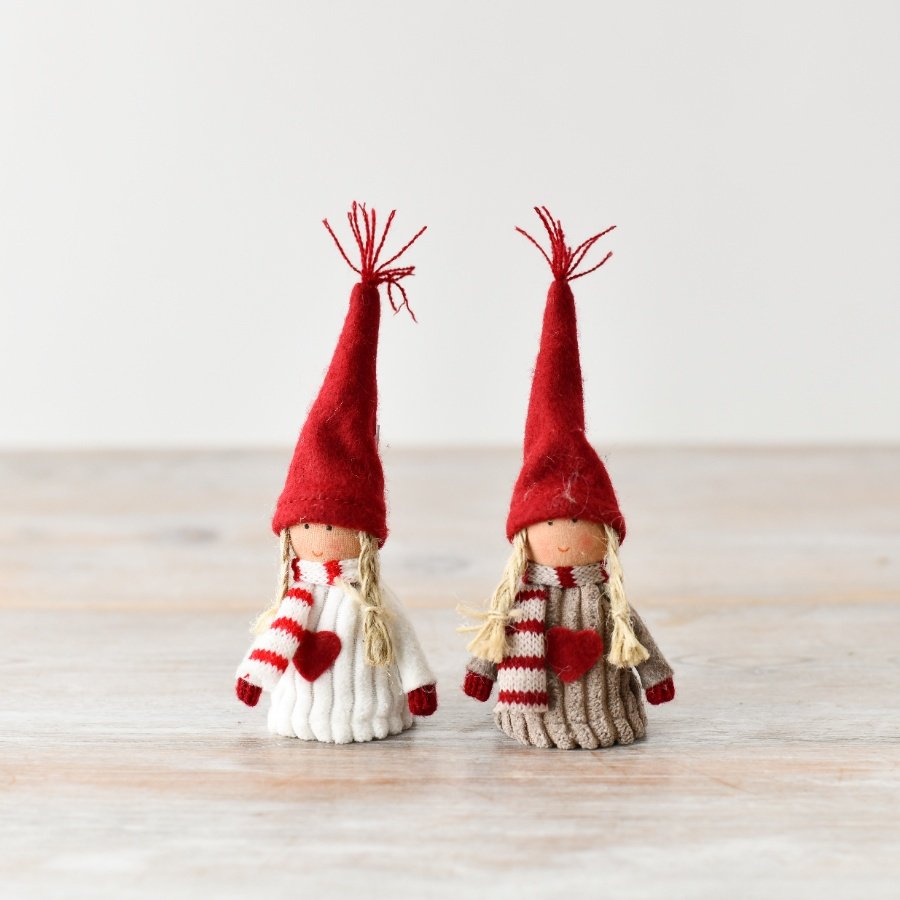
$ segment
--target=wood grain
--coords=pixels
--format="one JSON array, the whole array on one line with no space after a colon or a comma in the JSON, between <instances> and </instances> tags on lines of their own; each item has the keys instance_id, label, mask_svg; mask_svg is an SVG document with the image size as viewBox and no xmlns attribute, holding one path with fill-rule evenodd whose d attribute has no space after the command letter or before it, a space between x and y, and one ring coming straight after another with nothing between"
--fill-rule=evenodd
<instances>
[{"instance_id":1,"label":"wood grain","mask_svg":"<svg viewBox=\"0 0 900 900\"><path fill-rule=\"evenodd\" d=\"M0 892L3 897L486 896L493 897L897 897L900 880L900 455L898 449L692 450L622 448L608 460L630 527L622 554L632 598L676 670L676 703L649 710L649 739L633 747L570 753L520 748L494 729L488 709L460 694L465 639L454 633L456 602L481 603L499 576L508 548L501 532L517 459L512 451L430 450L386 453L393 533L384 552L383 573L407 604L440 679L441 707L436 718L384 743L336 748L269 737L262 710L246 710L233 698L232 673L247 643L247 621L268 601L275 582L277 549L267 520L287 462L283 452L8 454L0 457L0 620L5 638L0 738Z\"/></svg>"}]
</instances>

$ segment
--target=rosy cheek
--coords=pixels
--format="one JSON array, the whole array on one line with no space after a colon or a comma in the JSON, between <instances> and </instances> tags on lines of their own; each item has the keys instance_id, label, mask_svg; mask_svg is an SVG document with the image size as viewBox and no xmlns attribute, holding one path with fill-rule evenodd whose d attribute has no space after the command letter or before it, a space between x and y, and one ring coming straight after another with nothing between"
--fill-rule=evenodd
<instances>
[{"instance_id":1,"label":"rosy cheek","mask_svg":"<svg viewBox=\"0 0 900 900\"><path fill-rule=\"evenodd\" d=\"M600 561L604 553L602 542L595 537L588 535L579 539L578 544L578 548L583 558L592 561Z\"/></svg>"}]
</instances>

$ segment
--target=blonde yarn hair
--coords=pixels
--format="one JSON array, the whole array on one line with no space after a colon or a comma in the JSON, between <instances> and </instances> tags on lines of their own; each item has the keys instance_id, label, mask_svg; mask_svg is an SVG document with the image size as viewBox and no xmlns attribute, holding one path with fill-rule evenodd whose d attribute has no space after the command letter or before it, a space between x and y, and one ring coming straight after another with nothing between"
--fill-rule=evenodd
<instances>
[{"instance_id":1,"label":"blonde yarn hair","mask_svg":"<svg viewBox=\"0 0 900 900\"><path fill-rule=\"evenodd\" d=\"M360 546L359 564L359 588L343 580L342 585L359 603L363 610L364 620L364 645L366 662L374 666L389 666L394 660L392 642L387 622L389 615L384 605L380 583L380 567L378 541L372 535L361 531L358 535ZM279 582L274 603L256 618L251 627L251 633L257 635L265 631L274 619L290 585L291 563L293 552L288 529L280 531L280 544L281 560Z\"/></svg>"},{"instance_id":2,"label":"blonde yarn hair","mask_svg":"<svg viewBox=\"0 0 900 900\"><path fill-rule=\"evenodd\" d=\"M487 611L459 607L458 612L471 618L483 620L480 625L460 627L461 632L477 632L467 648L474 656L496 663L502 662L507 652L506 628L516 617L513 604L528 565L526 529L522 529L514 536L511 555L508 560L501 580L492 597L490 607ZM607 587L613 628L608 659L611 665L621 668L635 666L649 658L649 653L638 640L633 630L631 609L625 592L622 568L619 559L619 534L608 525L604 525L607 543L606 566L608 577Z\"/></svg>"},{"instance_id":3,"label":"blonde yarn hair","mask_svg":"<svg viewBox=\"0 0 900 900\"><path fill-rule=\"evenodd\" d=\"M514 537L512 543L512 552L508 560L501 580L493 594L489 610L476 610L460 607L458 612L471 618L483 620L481 625L460 627L459 631L466 632L476 631L475 636L467 648L474 656L497 663L502 662L507 652L507 639L506 628L515 618L513 604L528 565L526 530L522 529Z\"/></svg>"},{"instance_id":4,"label":"blonde yarn hair","mask_svg":"<svg viewBox=\"0 0 900 900\"><path fill-rule=\"evenodd\" d=\"M638 640L633 630L631 610L625 592L622 568L619 561L619 540L618 533L608 525L604 525L607 541L606 569L608 577L607 588L613 625L611 644L608 659L611 664L620 668L635 666L649 658L649 653Z\"/></svg>"},{"instance_id":5,"label":"blonde yarn hair","mask_svg":"<svg viewBox=\"0 0 900 900\"><path fill-rule=\"evenodd\" d=\"M369 665L385 667L391 665L394 659L392 641L387 621L390 615L384 604L380 579L380 558L377 538L365 532L358 532L361 549L359 559L359 592L353 586L347 585L349 591L355 595L362 608L364 617L364 645L366 661Z\"/></svg>"},{"instance_id":6,"label":"blonde yarn hair","mask_svg":"<svg viewBox=\"0 0 900 900\"><path fill-rule=\"evenodd\" d=\"M257 616L251 626L250 632L254 635L258 635L265 631L274 619L289 587L290 581L290 564L293 552L288 529L286 528L279 533L281 558L279 584L273 604Z\"/></svg>"}]
</instances>

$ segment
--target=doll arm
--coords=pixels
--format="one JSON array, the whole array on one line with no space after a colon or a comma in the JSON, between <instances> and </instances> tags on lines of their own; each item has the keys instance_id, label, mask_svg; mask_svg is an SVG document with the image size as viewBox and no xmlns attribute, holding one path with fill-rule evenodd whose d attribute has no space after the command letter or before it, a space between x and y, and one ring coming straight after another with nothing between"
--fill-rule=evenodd
<instances>
[{"instance_id":1,"label":"doll arm","mask_svg":"<svg viewBox=\"0 0 900 900\"><path fill-rule=\"evenodd\" d=\"M259 689L272 690L296 653L303 630L307 625L313 598L309 592L299 588L293 588L288 591L279 607L275 617L266 630L258 635L236 673L238 679L237 694L245 702L242 692L258 699L259 694L241 686L241 682Z\"/></svg>"},{"instance_id":2,"label":"doll arm","mask_svg":"<svg viewBox=\"0 0 900 900\"><path fill-rule=\"evenodd\" d=\"M654 705L670 701L675 697L675 691L673 677L673 670L661 652L645 624L637 612L632 608L632 620L634 632L636 637L649 653L648 659L636 666L642 685L645 689L648 701Z\"/></svg>"},{"instance_id":3,"label":"doll arm","mask_svg":"<svg viewBox=\"0 0 900 900\"><path fill-rule=\"evenodd\" d=\"M491 694L496 676L497 668L496 663L473 656L467 664L463 690L467 695L481 702L487 701Z\"/></svg>"},{"instance_id":4,"label":"doll arm","mask_svg":"<svg viewBox=\"0 0 900 900\"><path fill-rule=\"evenodd\" d=\"M403 691L410 695L410 709L415 714L430 714L430 712L415 712L413 695L434 694L434 708L436 708L436 679L426 659L420 643L405 610L393 592L382 586L382 590L390 616L389 624L394 654ZM422 708L427 708L432 705L429 700ZM429 687L429 691L415 692Z\"/></svg>"}]
</instances>

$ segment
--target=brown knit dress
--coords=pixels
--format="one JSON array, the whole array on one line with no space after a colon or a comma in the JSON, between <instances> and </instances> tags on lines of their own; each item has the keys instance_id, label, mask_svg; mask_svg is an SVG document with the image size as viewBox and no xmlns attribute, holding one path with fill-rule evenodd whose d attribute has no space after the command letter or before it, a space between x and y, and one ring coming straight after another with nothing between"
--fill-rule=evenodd
<instances>
[{"instance_id":1,"label":"brown knit dress","mask_svg":"<svg viewBox=\"0 0 900 900\"><path fill-rule=\"evenodd\" d=\"M573 630L594 629L602 635L604 651L592 668L578 680L564 684L552 670L547 671L548 710L544 712L500 709L494 712L495 722L503 732L523 744L546 748L573 749L592 749L632 743L646 734L646 720L642 692L672 676L673 672L638 614L632 609L634 633L649 653L649 658L635 668L615 668L607 662L606 655L611 644L612 626L606 584L601 583L571 588L550 587L545 619L546 629L557 626ZM472 657L467 669L495 681L496 664Z\"/></svg>"}]
</instances>

